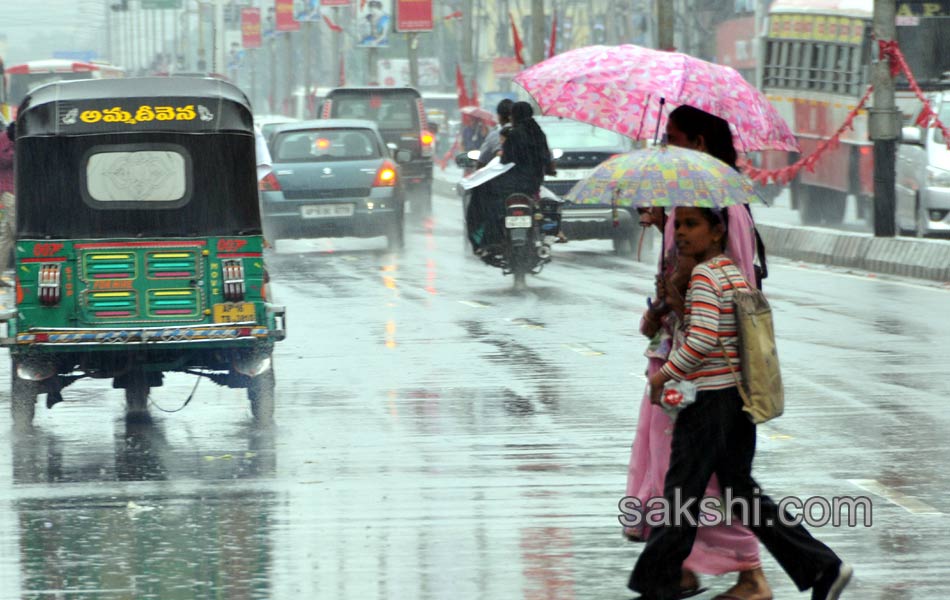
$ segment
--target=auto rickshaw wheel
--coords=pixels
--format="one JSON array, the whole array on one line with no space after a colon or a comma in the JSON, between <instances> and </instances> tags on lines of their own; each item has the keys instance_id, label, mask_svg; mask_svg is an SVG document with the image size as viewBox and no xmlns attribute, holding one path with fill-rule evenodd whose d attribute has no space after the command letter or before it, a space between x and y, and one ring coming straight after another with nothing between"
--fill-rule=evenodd
<instances>
[{"instance_id":1,"label":"auto rickshaw wheel","mask_svg":"<svg viewBox=\"0 0 950 600\"><path fill-rule=\"evenodd\" d=\"M143 415L147 415L148 411L148 400L150 388L147 376L144 372L137 372L130 375L126 383L125 391L126 405L126 412L128 416Z\"/></svg>"},{"instance_id":2,"label":"auto rickshaw wheel","mask_svg":"<svg viewBox=\"0 0 950 600\"><path fill-rule=\"evenodd\" d=\"M275 408L275 392L276 382L273 367L264 373L250 379L247 389L247 393L254 421L259 424L269 424L273 421L273 417Z\"/></svg>"},{"instance_id":3,"label":"auto rickshaw wheel","mask_svg":"<svg viewBox=\"0 0 950 600\"><path fill-rule=\"evenodd\" d=\"M41 383L19 378L16 373L16 366L14 362L12 366L11 405L11 415L13 422L15 428L23 428L31 426L34 418L36 402Z\"/></svg>"}]
</instances>

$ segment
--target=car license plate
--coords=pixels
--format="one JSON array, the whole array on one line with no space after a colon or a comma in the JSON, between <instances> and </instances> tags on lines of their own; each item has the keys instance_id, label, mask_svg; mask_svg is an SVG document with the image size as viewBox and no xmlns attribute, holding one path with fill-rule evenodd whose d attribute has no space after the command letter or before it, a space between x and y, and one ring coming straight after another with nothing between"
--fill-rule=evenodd
<instances>
[{"instance_id":1,"label":"car license plate","mask_svg":"<svg viewBox=\"0 0 950 600\"><path fill-rule=\"evenodd\" d=\"M532 218L529 214L528 216L506 216L505 223L506 228L530 228L532 224Z\"/></svg>"},{"instance_id":2,"label":"car license plate","mask_svg":"<svg viewBox=\"0 0 950 600\"><path fill-rule=\"evenodd\" d=\"M593 173L594 169L558 169L556 176L547 178L548 180L557 181L572 181L584 179L588 177Z\"/></svg>"},{"instance_id":3,"label":"car license plate","mask_svg":"<svg viewBox=\"0 0 950 600\"><path fill-rule=\"evenodd\" d=\"M252 322L256 321L255 304L248 302L239 302L235 303L217 303L213 305L213 323L231 323Z\"/></svg>"},{"instance_id":4,"label":"car license plate","mask_svg":"<svg viewBox=\"0 0 950 600\"><path fill-rule=\"evenodd\" d=\"M324 205L305 205L300 208L302 218L306 219L340 217L348 217L354 214L354 204L326 204Z\"/></svg>"}]
</instances>

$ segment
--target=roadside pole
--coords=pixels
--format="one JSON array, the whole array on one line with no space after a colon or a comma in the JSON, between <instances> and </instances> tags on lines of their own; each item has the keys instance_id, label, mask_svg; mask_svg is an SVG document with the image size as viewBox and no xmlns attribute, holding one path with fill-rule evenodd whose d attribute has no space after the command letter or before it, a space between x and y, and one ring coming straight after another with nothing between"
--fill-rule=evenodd
<instances>
[{"instance_id":1,"label":"roadside pole","mask_svg":"<svg viewBox=\"0 0 950 600\"><path fill-rule=\"evenodd\" d=\"M224 18L224 0L216 0L214 8L214 30L213 43L214 47L213 60L214 62L212 71L216 73L225 74L227 70L225 58L226 54L225 43Z\"/></svg>"},{"instance_id":2,"label":"roadside pole","mask_svg":"<svg viewBox=\"0 0 950 600\"><path fill-rule=\"evenodd\" d=\"M661 50L672 50L675 48L674 39L674 2L671 0L655 0L656 13L657 19L657 48Z\"/></svg>"},{"instance_id":3,"label":"roadside pole","mask_svg":"<svg viewBox=\"0 0 950 600\"><path fill-rule=\"evenodd\" d=\"M409 73L410 85L414 88L418 88L418 59L417 55L418 41L418 33L412 32L407 35L408 56L409 66Z\"/></svg>"},{"instance_id":4,"label":"roadside pole","mask_svg":"<svg viewBox=\"0 0 950 600\"><path fill-rule=\"evenodd\" d=\"M546 35L546 29L544 0L532 0L531 4L532 8L532 18L531 22L532 26L531 37L531 64L538 64L544 60L544 50Z\"/></svg>"},{"instance_id":5,"label":"roadside pole","mask_svg":"<svg viewBox=\"0 0 950 600\"><path fill-rule=\"evenodd\" d=\"M895 96L895 87L888 60L878 60L873 65L873 108L869 110L869 135L874 144L874 236L879 237L893 237L896 233L895 215L896 205L895 189L896 169L896 144L900 134L900 112L896 109ZM874 38L879 41L892 41L896 36L896 0L874 0ZM878 51L876 43L871 51L876 55Z\"/></svg>"},{"instance_id":6,"label":"roadside pole","mask_svg":"<svg viewBox=\"0 0 950 600\"><path fill-rule=\"evenodd\" d=\"M313 36L312 21L308 19L302 23L303 32L305 39L305 62L303 83L304 89L304 98L306 103L310 96L313 80L312 74L313 66L312 58L313 52ZM315 116L307 114L308 118L312 118Z\"/></svg>"}]
</instances>

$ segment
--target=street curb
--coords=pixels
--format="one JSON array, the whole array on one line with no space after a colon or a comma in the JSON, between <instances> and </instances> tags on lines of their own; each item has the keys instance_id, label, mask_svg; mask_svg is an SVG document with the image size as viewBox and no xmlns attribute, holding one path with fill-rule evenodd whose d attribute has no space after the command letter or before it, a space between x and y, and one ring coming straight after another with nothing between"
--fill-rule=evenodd
<instances>
[{"instance_id":1,"label":"street curb","mask_svg":"<svg viewBox=\"0 0 950 600\"><path fill-rule=\"evenodd\" d=\"M945 282L950 280L950 241L906 238L875 238L871 234L831 231L826 229L758 223L757 227L763 239L768 254L805 262L811 262L886 274Z\"/></svg>"}]
</instances>

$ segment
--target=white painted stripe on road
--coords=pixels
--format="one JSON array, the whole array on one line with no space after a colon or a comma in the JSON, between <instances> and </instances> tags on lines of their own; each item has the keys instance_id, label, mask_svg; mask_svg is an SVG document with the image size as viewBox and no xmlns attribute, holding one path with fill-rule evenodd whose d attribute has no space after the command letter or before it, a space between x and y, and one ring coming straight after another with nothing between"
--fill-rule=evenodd
<instances>
[{"instance_id":1,"label":"white painted stripe on road","mask_svg":"<svg viewBox=\"0 0 950 600\"><path fill-rule=\"evenodd\" d=\"M775 261L774 266L810 273L839 277L845 277L867 282L873 282L941 293L946 293L950 290L942 282L924 283L918 283L902 280L901 276L888 274L879 274L871 272L862 272L858 275L854 270L845 271L846 267L837 267L830 265L805 263L801 261L794 261L784 258L784 262Z\"/></svg>"},{"instance_id":2,"label":"white painted stripe on road","mask_svg":"<svg viewBox=\"0 0 950 600\"><path fill-rule=\"evenodd\" d=\"M931 515L941 515L942 513L934 507L924 502L903 493L874 479L850 479L849 482L862 489L878 496L904 509L912 514Z\"/></svg>"},{"instance_id":3,"label":"white painted stripe on road","mask_svg":"<svg viewBox=\"0 0 950 600\"><path fill-rule=\"evenodd\" d=\"M568 344L567 347L573 351L579 354L587 356L599 356L604 355L604 352L598 351L586 345L582 344Z\"/></svg>"},{"instance_id":4,"label":"white painted stripe on road","mask_svg":"<svg viewBox=\"0 0 950 600\"><path fill-rule=\"evenodd\" d=\"M470 307L477 308L487 308L488 305L477 301L459 300L459 303Z\"/></svg>"}]
</instances>

